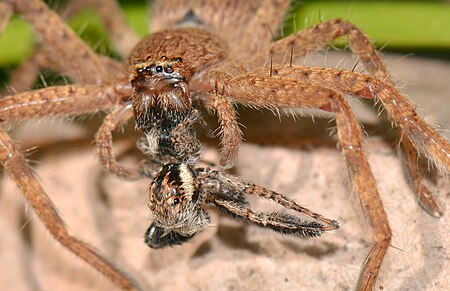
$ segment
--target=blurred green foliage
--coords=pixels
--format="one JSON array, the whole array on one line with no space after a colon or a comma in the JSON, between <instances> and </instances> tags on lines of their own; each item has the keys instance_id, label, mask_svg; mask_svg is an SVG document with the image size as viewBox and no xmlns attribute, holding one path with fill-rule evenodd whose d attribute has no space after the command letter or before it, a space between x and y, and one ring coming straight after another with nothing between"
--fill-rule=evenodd
<instances>
[{"instance_id":1,"label":"blurred green foliage","mask_svg":"<svg viewBox=\"0 0 450 291\"><path fill-rule=\"evenodd\" d=\"M342 18L351 22L367 34L371 40L379 46L384 46L388 49L403 50L416 50L421 49L448 50L450 55L450 5L437 1L303 1L295 8L292 19L287 22L289 28L288 33L334 18Z\"/></svg>"},{"instance_id":2,"label":"blurred green foliage","mask_svg":"<svg viewBox=\"0 0 450 291\"><path fill-rule=\"evenodd\" d=\"M450 5L439 1L334 1L306 0L296 2L285 25L285 35L328 19L339 17L352 22L364 31L374 42L379 47L383 46L388 50L401 50L409 52L420 50L437 50L450 56ZM19 63L32 52L36 42L31 27L18 17L14 17L0 37L0 66L13 66ZM86 11L70 19L69 23L80 36L97 50L103 53L111 52L111 46L102 24L93 11ZM144 1L121 1L125 16L131 27L140 35L146 35L148 24L148 4Z\"/></svg>"}]
</instances>

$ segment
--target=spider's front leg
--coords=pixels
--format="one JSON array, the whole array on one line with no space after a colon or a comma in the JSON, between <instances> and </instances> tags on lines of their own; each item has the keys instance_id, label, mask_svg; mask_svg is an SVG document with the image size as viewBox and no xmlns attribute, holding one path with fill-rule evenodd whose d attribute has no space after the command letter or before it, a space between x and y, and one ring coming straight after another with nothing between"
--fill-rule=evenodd
<instances>
[{"instance_id":1,"label":"spider's front leg","mask_svg":"<svg viewBox=\"0 0 450 291\"><path fill-rule=\"evenodd\" d=\"M141 170L137 168L130 169L118 163L113 152L112 132L119 127L127 122L134 115L130 104L126 104L117 108L107 115L97 133L95 139L98 150L98 156L100 161L107 170L120 177L132 180L138 179L142 177Z\"/></svg>"},{"instance_id":2,"label":"spider's front leg","mask_svg":"<svg viewBox=\"0 0 450 291\"><path fill-rule=\"evenodd\" d=\"M318 24L311 28L300 31L292 35L274 42L260 53L255 55L250 63L251 65L260 64L264 64L270 56L271 62L277 63L285 63L287 55L289 58L289 65L292 66L295 61L317 51L325 46L335 39L342 36L346 36L352 51L364 65L369 73L377 79L393 85L389 72L383 62L382 58L369 39L362 31L353 24L347 21L340 19L334 19ZM401 129L397 129L398 136L401 137L400 147L402 156L405 163L405 173L409 178L413 191L417 194L420 204L427 212L435 217L440 217L442 214L442 210L433 197L429 189L422 182L422 176L417 162L418 158L418 153L409 137L403 134Z\"/></svg>"},{"instance_id":3,"label":"spider's front leg","mask_svg":"<svg viewBox=\"0 0 450 291\"><path fill-rule=\"evenodd\" d=\"M290 67L298 60L323 48L335 39L342 36L346 36L352 51L359 58L371 75L382 81L390 81L390 76L378 52L372 44L368 37L359 29L349 22L341 19L334 19L318 24L311 28L306 29L271 43L267 48L259 53L254 55L249 65L256 64L265 64L270 58L274 64L288 63Z\"/></svg>"},{"instance_id":4,"label":"spider's front leg","mask_svg":"<svg viewBox=\"0 0 450 291\"><path fill-rule=\"evenodd\" d=\"M100 86L96 85L77 85L55 86L8 96L0 98L0 122L12 120L21 120L33 118L37 118L57 116L78 115L88 113L93 113L102 110L107 110L119 104L128 98L131 94L130 88L128 84L118 80L116 84Z\"/></svg>"},{"instance_id":5,"label":"spider's front leg","mask_svg":"<svg viewBox=\"0 0 450 291\"><path fill-rule=\"evenodd\" d=\"M446 141L441 137L415 113L407 99L390 86L366 75L330 69L293 67L275 67L271 75L263 72L239 75L234 77L218 72L211 74L221 92L235 102L250 106L274 108L281 107L297 107L316 108L336 113L339 142L346 159L354 190L358 193L361 204L371 226L374 238L374 244L365 262L359 283L359 290L373 290L383 258L388 248L391 237L391 232L386 214L376 186L375 180L363 150L363 139L360 127L348 104L337 92L359 95L368 98L373 98L377 95L390 106L386 109L394 116L395 120L413 140L418 141L422 150L426 151L448 171L450 167L449 157L450 147Z\"/></svg>"},{"instance_id":6,"label":"spider's front leg","mask_svg":"<svg viewBox=\"0 0 450 291\"><path fill-rule=\"evenodd\" d=\"M232 103L224 96L222 95L216 89L216 92L208 95L208 98L204 98L202 101L204 107L211 111L214 111L217 115L219 120L220 126L219 136L221 145L220 164L223 168L230 168L234 166L237 159L239 149L241 142L242 133L238 125L236 113Z\"/></svg>"},{"instance_id":7,"label":"spider's front leg","mask_svg":"<svg viewBox=\"0 0 450 291\"><path fill-rule=\"evenodd\" d=\"M300 67L295 66L293 67L275 67L274 72L278 77L296 80L302 82L308 83L312 86L324 87L343 94L349 94L358 96L363 98L372 99L376 98L380 99L390 118L402 131L414 145L416 149L430 160L434 162L436 166L444 172L450 172L450 144L429 125L422 117L417 114L413 105L408 99L393 87L386 83L364 74L340 70L326 68Z\"/></svg>"},{"instance_id":8,"label":"spider's front leg","mask_svg":"<svg viewBox=\"0 0 450 291\"><path fill-rule=\"evenodd\" d=\"M376 182L363 149L363 137L361 128L352 111L348 103L339 94L330 99L329 107L322 107L336 113L336 121L339 143L346 160L351 180L354 190L358 193L363 210L369 220L374 238L374 243L365 261L362 272L359 278L358 285L359 290L373 290L378 276L382 261L386 253L390 243L392 235L388 219L378 192Z\"/></svg>"}]
</instances>

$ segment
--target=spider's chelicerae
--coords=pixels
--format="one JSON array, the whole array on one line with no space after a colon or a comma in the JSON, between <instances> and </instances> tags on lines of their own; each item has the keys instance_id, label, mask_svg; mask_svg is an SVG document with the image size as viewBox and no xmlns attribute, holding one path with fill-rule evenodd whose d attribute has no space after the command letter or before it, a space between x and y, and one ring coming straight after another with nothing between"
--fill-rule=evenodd
<instances>
[{"instance_id":1,"label":"spider's chelicerae","mask_svg":"<svg viewBox=\"0 0 450 291\"><path fill-rule=\"evenodd\" d=\"M37 68L50 68L65 74L75 81L74 85L56 86L10 95L0 99L0 122L55 116L77 115L101 111L109 112L96 136L96 144L100 161L112 173L127 179L153 178L149 188L149 206L153 220L145 235L145 242L153 249L186 242L210 223L204 207L210 203L232 217L287 234L314 236L339 228L337 222L310 211L285 196L247 182L225 172L196 166L203 149L196 133L203 124L200 108L217 113L220 125L221 149L221 166L226 169L234 166L241 140L241 136L233 104L273 109L284 108L313 108L335 113L340 147L345 158L354 190L358 194L363 210L372 229L374 242L363 267L358 286L361 291L374 289L382 261L390 244L391 232L372 172L365 156L362 131L344 96L353 95L363 98L378 98L403 137L401 143L406 163L406 170L422 206L435 217L443 213L422 182L417 163L418 150L446 173L450 171L450 144L417 114L409 100L392 86L389 74L378 53L364 34L351 23L339 19L328 21L273 42L273 33L281 23L290 1L277 0L233 1L155 1L153 7L152 34L140 41L126 26L115 3L111 1L76 1L74 9L90 5L96 8L109 29L120 54L127 61L123 64L108 57L97 55L87 46L50 10L40 0L4 0L0 3L1 13L0 28L15 10L31 23L43 44L20 70L30 75ZM124 289L139 289L138 284L85 243L68 234L64 223L23 156L4 130L0 130L0 158L4 169L16 183L49 231L59 242ZM321 48L339 36L346 36L351 48L367 69L367 74L331 68L305 67L295 65L296 61ZM135 120L137 130L143 134L137 146L147 157L138 168L128 168L117 163L112 148L112 132L131 118ZM281 212L266 213L251 210L247 195L263 197L302 214L302 218ZM23 78L12 77L10 87L17 89L28 87Z\"/></svg>"}]
</instances>

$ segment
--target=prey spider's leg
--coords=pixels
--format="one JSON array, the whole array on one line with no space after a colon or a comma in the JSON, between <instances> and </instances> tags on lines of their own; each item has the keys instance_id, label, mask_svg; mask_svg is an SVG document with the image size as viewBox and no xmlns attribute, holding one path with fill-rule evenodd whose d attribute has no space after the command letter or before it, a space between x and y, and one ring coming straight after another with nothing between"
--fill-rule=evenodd
<instances>
[{"instance_id":1,"label":"prey spider's leg","mask_svg":"<svg viewBox=\"0 0 450 291\"><path fill-rule=\"evenodd\" d=\"M142 177L141 170L137 168L130 169L119 164L116 160L112 146L112 132L120 126L126 123L133 115L132 107L131 104L125 104L109 113L98 131L95 138L99 159L106 169L111 172L120 177L132 180L138 179Z\"/></svg>"},{"instance_id":2,"label":"prey spider's leg","mask_svg":"<svg viewBox=\"0 0 450 291\"><path fill-rule=\"evenodd\" d=\"M120 103L131 95L130 89L128 84L118 82L118 84L101 86L93 85L71 85L50 87L0 98L0 122L10 120L20 120L24 119L62 115L76 115L95 112L102 110L106 110Z\"/></svg>"},{"instance_id":3,"label":"prey spider's leg","mask_svg":"<svg viewBox=\"0 0 450 291\"><path fill-rule=\"evenodd\" d=\"M53 237L77 256L82 259L123 289L132 290L136 290L140 289L137 283L125 273L116 267L93 249L85 243L70 235L67 230L64 222L58 214L56 208L43 189L22 155L7 134L0 128L0 161L4 169L16 183L26 199Z\"/></svg>"},{"instance_id":4,"label":"prey spider's leg","mask_svg":"<svg viewBox=\"0 0 450 291\"><path fill-rule=\"evenodd\" d=\"M71 14L76 13L89 7L93 8L100 17L109 36L110 36L115 48L122 58L128 57L133 49L139 41L139 38L135 32L130 29L126 22L123 14L116 0L78 0L76 1L72 1L68 4Z\"/></svg>"},{"instance_id":5,"label":"prey spider's leg","mask_svg":"<svg viewBox=\"0 0 450 291\"><path fill-rule=\"evenodd\" d=\"M234 218L249 222L263 228L269 228L275 231L285 234L296 234L305 237L314 237L322 235L324 231L333 230L323 226L321 223L313 221L303 220L295 216L287 214L275 212L269 213L256 212L247 206L234 201L211 198L212 202L226 213Z\"/></svg>"},{"instance_id":6,"label":"prey spider's leg","mask_svg":"<svg viewBox=\"0 0 450 291\"><path fill-rule=\"evenodd\" d=\"M365 214L368 218L375 241L366 259L358 284L358 290L373 290L376 282L382 261L389 246L392 234L386 214L379 194L377 188L376 182L371 170L363 149L363 136L360 126L347 102L340 95L335 95L330 101L329 108L322 108L336 113L336 120L338 137L340 146L346 160L354 191L358 193L361 205Z\"/></svg>"},{"instance_id":7,"label":"prey spider's leg","mask_svg":"<svg viewBox=\"0 0 450 291\"><path fill-rule=\"evenodd\" d=\"M271 200L287 209L293 210L326 225L321 228L324 231L329 231L336 230L340 227L336 220L329 219L304 207L303 207L293 200L283 195L252 183L246 182L234 176L224 172L212 171L207 168L198 171L201 175L202 184L205 192L214 195L214 200L228 200L234 202L241 202L237 204L247 204L242 195L255 195L268 200ZM211 182L212 180L221 182L219 184Z\"/></svg>"},{"instance_id":8,"label":"prey spider's leg","mask_svg":"<svg viewBox=\"0 0 450 291\"><path fill-rule=\"evenodd\" d=\"M50 55L52 59L60 68L64 68L64 72L76 80L85 83L100 83L111 78L104 69L98 56L85 44L81 40L59 17L56 13L50 9L41 0L3 0L12 5L15 11L27 19L31 24L37 33L41 42L51 51Z\"/></svg>"},{"instance_id":9,"label":"prey spider's leg","mask_svg":"<svg viewBox=\"0 0 450 291\"><path fill-rule=\"evenodd\" d=\"M2 1L1 3L0 1L0 32L1 34L8 23L13 12L12 6L8 3Z\"/></svg>"},{"instance_id":10,"label":"prey spider's leg","mask_svg":"<svg viewBox=\"0 0 450 291\"><path fill-rule=\"evenodd\" d=\"M291 209L295 211L303 214L325 224L329 226L322 227L326 231L336 230L340 227L336 220L332 220L310 210L304 207L303 207L293 200L285 196L257 185L253 184L248 184L245 190L245 193L251 195L255 195L266 199L271 200L280 205L288 209Z\"/></svg>"},{"instance_id":11,"label":"prey spider's leg","mask_svg":"<svg viewBox=\"0 0 450 291\"><path fill-rule=\"evenodd\" d=\"M219 119L220 124L221 156L220 164L225 168L229 168L233 167L236 161L241 141L242 134L239 128L236 116L236 113L231 102L226 98L218 93L214 93L209 95L210 98L205 98L204 106L208 109L215 111Z\"/></svg>"},{"instance_id":12,"label":"prey spider's leg","mask_svg":"<svg viewBox=\"0 0 450 291\"><path fill-rule=\"evenodd\" d=\"M378 79L392 84L390 75L379 54L367 36L359 29L349 22L339 19L334 19L318 24L312 28L303 30L273 43L268 49L260 55L255 56L255 62L263 62L269 57L276 62L283 61L287 51L290 51L291 58L297 59L303 57L320 49L328 44L333 40L341 36L347 36L348 42L353 52L365 66L369 73ZM418 197L421 206L431 215L438 217L442 215L442 211L431 194L429 189L422 183L422 177L419 169L417 152L408 136L402 134L401 129L397 129L397 133L401 138L401 144L400 148L405 162L405 173L408 177L412 188ZM292 59L289 60L292 66Z\"/></svg>"}]
</instances>

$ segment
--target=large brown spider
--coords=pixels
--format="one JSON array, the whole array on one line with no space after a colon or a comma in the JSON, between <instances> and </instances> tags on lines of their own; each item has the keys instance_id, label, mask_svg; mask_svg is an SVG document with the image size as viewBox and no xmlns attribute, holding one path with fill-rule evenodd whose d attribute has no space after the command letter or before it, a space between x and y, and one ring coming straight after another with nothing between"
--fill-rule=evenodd
<instances>
[{"instance_id":1,"label":"large brown spider","mask_svg":"<svg viewBox=\"0 0 450 291\"><path fill-rule=\"evenodd\" d=\"M135 46L136 37L130 33L110 11L118 8L109 2L103 2L101 13L111 28L123 56L130 55L126 67L108 57L99 57L83 44L65 24L39 1L6 0L0 3L4 11L14 10L22 15L33 25L44 46L29 63L59 70L81 84L52 87L13 95L0 99L0 120L5 121L61 115L76 115L111 109L96 137L100 161L110 171L121 177L135 179L145 176L155 177L150 189L150 207L155 218L146 235L146 243L153 248L184 242L205 226L207 219L202 207L206 203L214 204L232 216L284 232L309 236L338 228L336 223L302 208L285 197L222 172L194 167L202 151L194 125L200 123L199 107L216 112L219 118L222 144L221 164L225 167L233 167L241 139L233 103L273 109L296 107L315 108L335 113L340 147L346 159L353 186L373 231L374 244L364 265L358 287L364 291L374 287L381 263L391 240L391 231L368 163L363 151L363 139L360 127L343 96L349 94L365 98L378 98L403 135L402 144L409 174L422 205L436 217L442 213L422 182L416 163L417 155L413 145L446 172L450 170L450 145L416 114L410 102L391 85L389 75L378 54L365 35L351 24L341 20L328 21L273 43L272 34L280 24L290 1L209 1L192 7L185 3L156 2L152 27L155 32ZM0 131L1 160L5 170L16 183L52 235L65 246L123 288L138 288L137 284L84 243L69 235L55 208L26 163L25 159L5 132ZM342 70L296 66L296 60L323 47L333 39L346 34L354 52L371 75ZM112 151L112 131L134 116L137 128L144 134L137 145L149 158L139 169L129 169L117 164ZM305 221L286 214L258 214L249 209L244 194L256 194L303 213L317 221ZM211 9L221 11L222 17L211 16ZM5 13L0 23L6 22L9 13ZM187 24L200 27L180 27Z\"/></svg>"}]
</instances>

